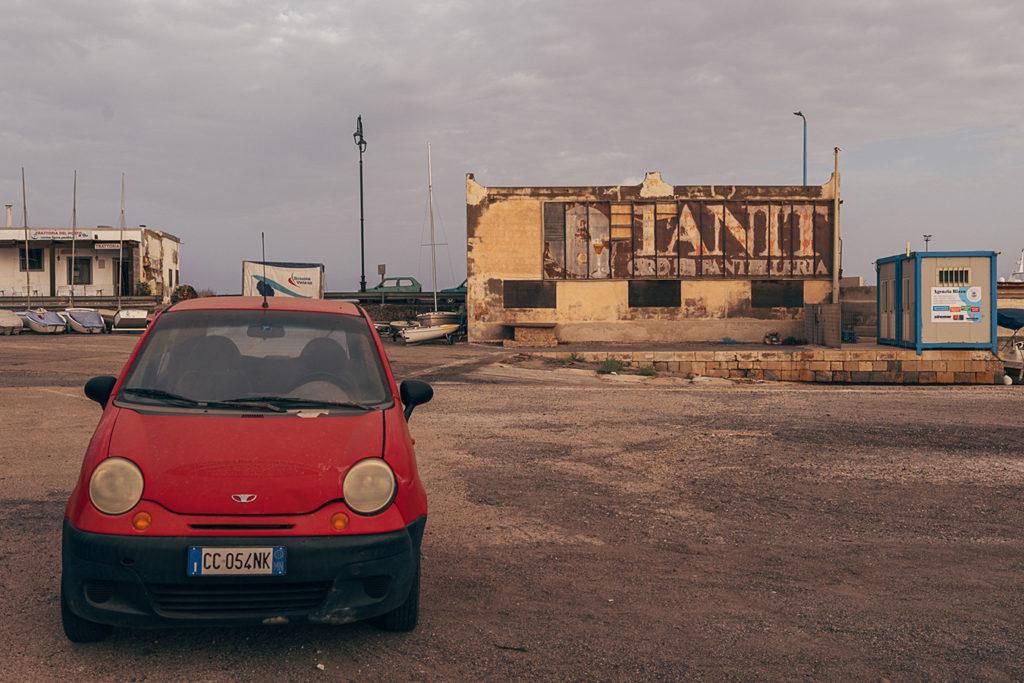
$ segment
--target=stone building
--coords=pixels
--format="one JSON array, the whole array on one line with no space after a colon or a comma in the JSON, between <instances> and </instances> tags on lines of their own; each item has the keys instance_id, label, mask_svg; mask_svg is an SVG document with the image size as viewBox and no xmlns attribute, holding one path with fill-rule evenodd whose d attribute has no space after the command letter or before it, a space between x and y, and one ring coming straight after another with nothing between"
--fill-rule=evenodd
<instances>
[{"instance_id":1,"label":"stone building","mask_svg":"<svg viewBox=\"0 0 1024 683\"><path fill-rule=\"evenodd\" d=\"M838 291L838 246L839 172L822 186L672 186L657 172L650 172L640 185L565 187L485 187L467 174L467 304L469 337L473 341L493 341L541 327L562 342L717 341L727 337L740 341L761 341L766 333L802 337L805 304L828 303Z\"/></svg>"},{"instance_id":2,"label":"stone building","mask_svg":"<svg viewBox=\"0 0 1024 683\"><path fill-rule=\"evenodd\" d=\"M66 227L12 227L9 218L6 226L0 229L0 298L30 297L69 297L73 285L75 295L97 298L115 298L119 285L123 296L131 296L145 292L167 302L175 286L179 284L181 240L173 234L143 226L122 229L108 226L80 227L75 231Z\"/></svg>"}]
</instances>

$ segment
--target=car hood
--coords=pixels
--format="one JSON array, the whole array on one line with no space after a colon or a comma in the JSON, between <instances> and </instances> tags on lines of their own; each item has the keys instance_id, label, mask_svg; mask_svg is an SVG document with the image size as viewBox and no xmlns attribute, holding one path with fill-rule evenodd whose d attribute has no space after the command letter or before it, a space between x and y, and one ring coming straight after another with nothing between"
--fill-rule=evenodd
<instances>
[{"instance_id":1,"label":"car hood","mask_svg":"<svg viewBox=\"0 0 1024 683\"><path fill-rule=\"evenodd\" d=\"M122 408L116 420L108 454L132 459L141 469L145 480L143 497L180 514L215 515L276 515L309 513L342 496L342 477L352 463L369 456L381 456L383 449L384 411L302 418L294 416L251 415L199 416L145 414ZM231 497L253 498L247 503L238 502Z\"/></svg>"}]
</instances>

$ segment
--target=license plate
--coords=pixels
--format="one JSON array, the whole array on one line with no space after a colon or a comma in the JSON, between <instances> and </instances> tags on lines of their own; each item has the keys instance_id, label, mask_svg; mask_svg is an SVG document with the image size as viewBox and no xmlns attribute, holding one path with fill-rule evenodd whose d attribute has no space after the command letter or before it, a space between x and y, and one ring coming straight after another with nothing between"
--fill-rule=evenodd
<instances>
[{"instance_id":1,"label":"license plate","mask_svg":"<svg viewBox=\"0 0 1024 683\"><path fill-rule=\"evenodd\" d=\"M207 547L191 546L188 553L187 576L235 575L285 575L287 552L284 546L264 547Z\"/></svg>"}]
</instances>

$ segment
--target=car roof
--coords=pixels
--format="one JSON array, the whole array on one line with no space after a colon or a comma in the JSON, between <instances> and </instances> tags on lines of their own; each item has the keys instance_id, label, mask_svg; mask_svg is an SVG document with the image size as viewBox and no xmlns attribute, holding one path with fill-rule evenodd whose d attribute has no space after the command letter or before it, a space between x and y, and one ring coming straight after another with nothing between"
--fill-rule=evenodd
<instances>
[{"instance_id":1,"label":"car roof","mask_svg":"<svg viewBox=\"0 0 1024 683\"><path fill-rule=\"evenodd\" d=\"M335 300L272 296L267 298L268 310L303 311L307 312L330 313L357 316L362 316L361 309L357 305L347 301ZM167 311L208 310L261 310L264 298L260 296L215 296L213 297L204 297L182 301L170 307Z\"/></svg>"}]
</instances>

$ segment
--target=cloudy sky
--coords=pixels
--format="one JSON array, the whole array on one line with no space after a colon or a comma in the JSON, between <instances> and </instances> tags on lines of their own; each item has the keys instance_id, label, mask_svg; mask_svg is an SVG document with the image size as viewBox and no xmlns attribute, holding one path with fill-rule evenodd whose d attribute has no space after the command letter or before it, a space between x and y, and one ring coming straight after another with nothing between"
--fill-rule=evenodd
<instances>
[{"instance_id":1,"label":"cloudy sky","mask_svg":"<svg viewBox=\"0 0 1024 683\"><path fill-rule=\"evenodd\" d=\"M857 2L723 2L386 1L276 2L201 0L186 2L0 0L4 28L0 51L0 201L20 204L20 165L27 167L30 225L61 225L69 223L72 170L79 169L79 224L117 224L119 173L128 175L128 222L167 229L184 239L182 281L228 293L239 289L241 259L258 257L258 232L266 230L269 259L324 261L330 290L355 289L359 271L357 154L351 138L357 113L364 116L366 136L367 270L372 285L378 263L387 263L389 273L429 277L424 231L426 212L425 142L433 143L436 199L449 247L439 253L441 286L460 282L465 273L465 172L490 185L599 184L634 182L655 168L671 183L790 184L801 177L800 108L809 118L809 182L824 183L831 172L833 146L842 147L844 263L847 274L873 275L872 261L934 233L933 249L999 249L1003 273L1024 247L1024 2L869 0Z\"/></svg>"}]
</instances>

